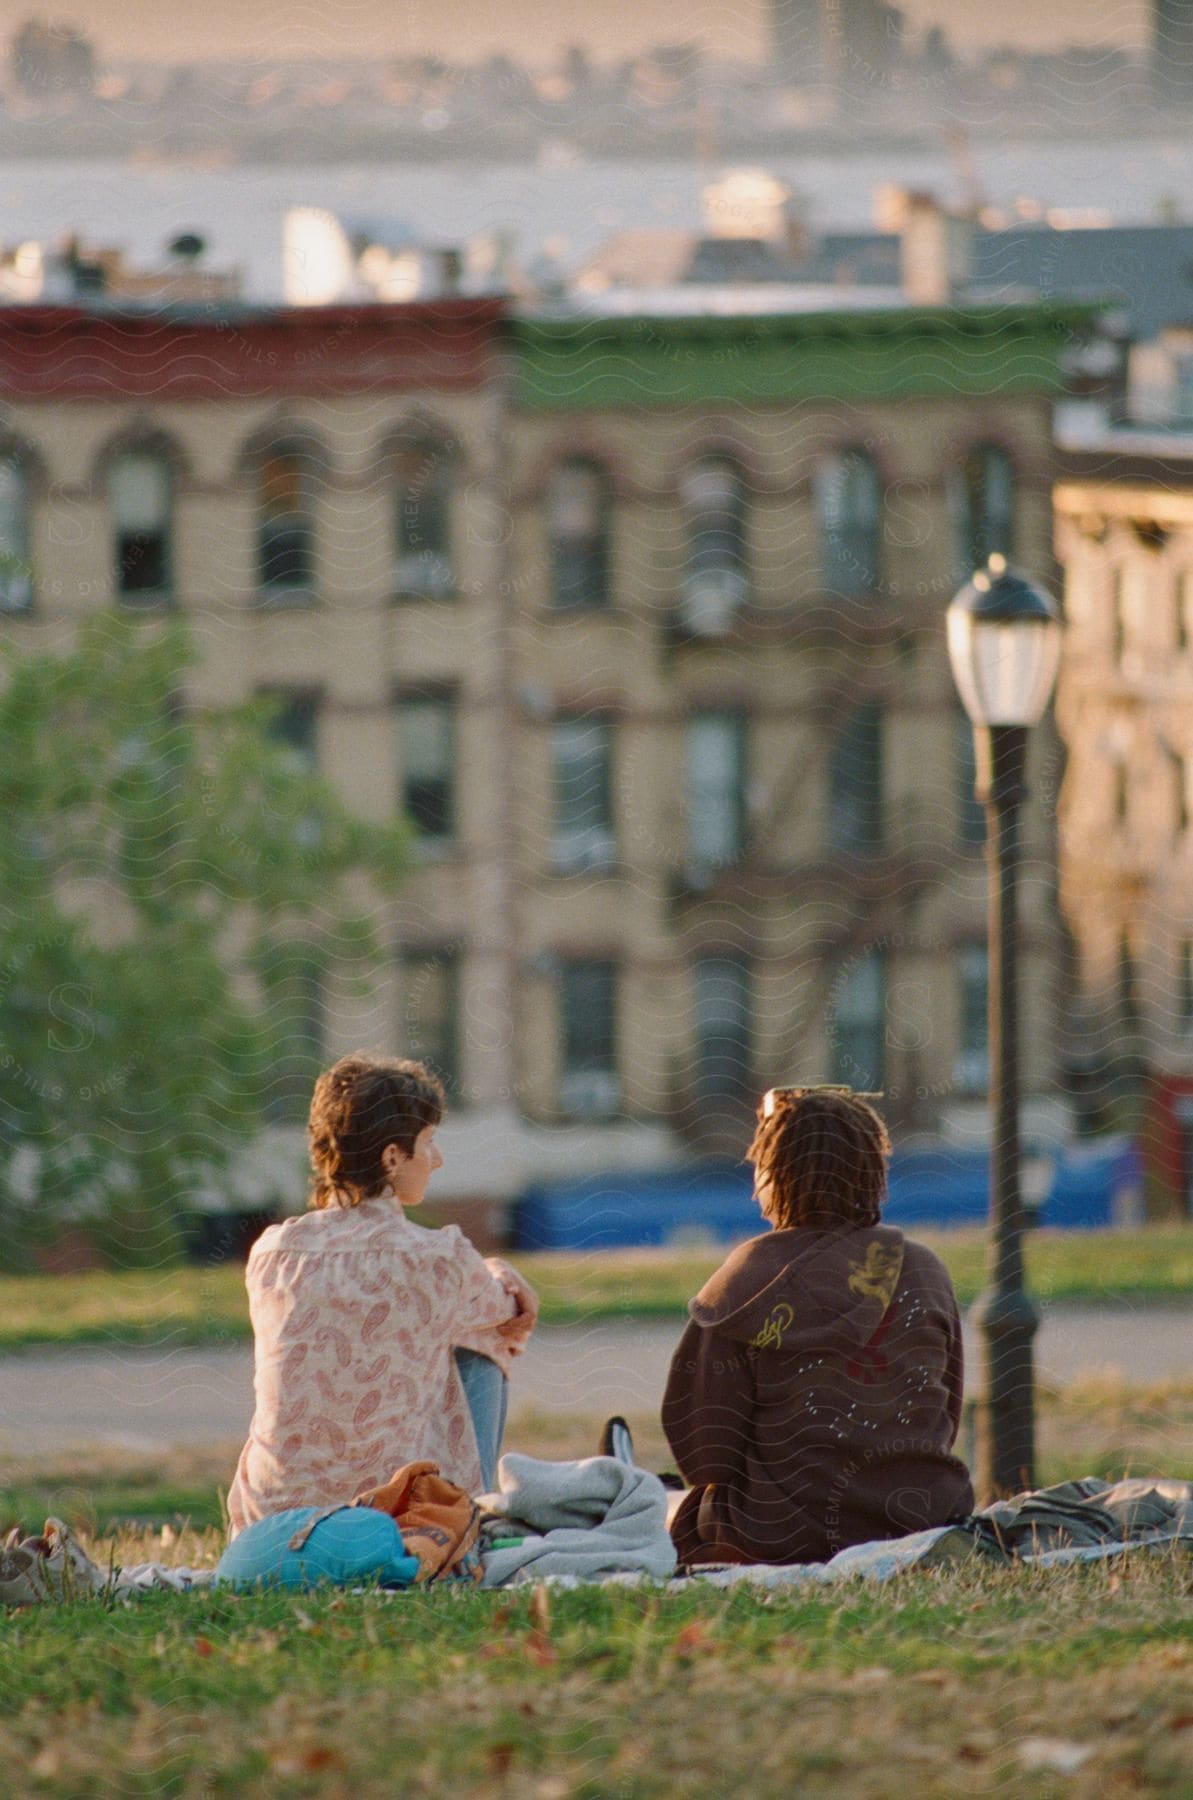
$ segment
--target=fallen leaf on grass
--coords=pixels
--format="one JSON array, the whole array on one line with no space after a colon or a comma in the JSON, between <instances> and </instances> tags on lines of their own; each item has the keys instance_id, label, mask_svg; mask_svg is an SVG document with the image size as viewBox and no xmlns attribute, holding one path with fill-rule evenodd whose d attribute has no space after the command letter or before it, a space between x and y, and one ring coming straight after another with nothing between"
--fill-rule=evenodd
<instances>
[{"instance_id":1,"label":"fallen leaf on grass","mask_svg":"<svg viewBox=\"0 0 1193 1800\"><path fill-rule=\"evenodd\" d=\"M529 1632L525 1640L525 1650L528 1658L536 1667L545 1668L554 1665L558 1660L559 1652L544 1631L534 1629Z\"/></svg>"},{"instance_id":2,"label":"fallen leaf on grass","mask_svg":"<svg viewBox=\"0 0 1193 1800\"><path fill-rule=\"evenodd\" d=\"M1096 1754L1092 1747L1067 1740L1040 1736L1027 1738L1017 1747L1018 1760L1025 1769L1035 1771L1051 1771L1065 1774L1074 1773Z\"/></svg>"},{"instance_id":3,"label":"fallen leaf on grass","mask_svg":"<svg viewBox=\"0 0 1193 1800\"><path fill-rule=\"evenodd\" d=\"M673 1647L675 1654L681 1658L689 1658L696 1654L712 1652L716 1647L703 1621L695 1620L682 1627L676 1636Z\"/></svg>"},{"instance_id":4,"label":"fallen leaf on grass","mask_svg":"<svg viewBox=\"0 0 1193 1800\"><path fill-rule=\"evenodd\" d=\"M517 1744L503 1741L490 1746L487 1753L488 1772L493 1778L500 1779L507 1775L514 1761L517 1751Z\"/></svg>"},{"instance_id":5,"label":"fallen leaf on grass","mask_svg":"<svg viewBox=\"0 0 1193 1800\"><path fill-rule=\"evenodd\" d=\"M884 1666L874 1666L855 1671L852 1675L847 1678L848 1685L855 1687L870 1687L883 1684L892 1680L892 1671Z\"/></svg>"},{"instance_id":6,"label":"fallen leaf on grass","mask_svg":"<svg viewBox=\"0 0 1193 1800\"><path fill-rule=\"evenodd\" d=\"M305 1744L288 1742L276 1746L267 1752L268 1765L275 1774L291 1777L303 1774L316 1774L345 1766L343 1755L333 1747L322 1743Z\"/></svg>"},{"instance_id":7,"label":"fallen leaf on grass","mask_svg":"<svg viewBox=\"0 0 1193 1800\"><path fill-rule=\"evenodd\" d=\"M338 1751L327 1745L314 1745L302 1752L301 1763L304 1770L314 1773L330 1768L344 1766L344 1760Z\"/></svg>"},{"instance_id":8,"label":"fallen leaf on grass","mask_svg":"<svg viewBox=\"0 0 1193 1800\"><path fill-rule=\"evenodd\" d=\"M532 1622L542 1633L550 1635L551 1627L551 1610L549 1590L544 1583L537 1583L534 1588L530 1608Z\"/></svg>"}]
</instances>

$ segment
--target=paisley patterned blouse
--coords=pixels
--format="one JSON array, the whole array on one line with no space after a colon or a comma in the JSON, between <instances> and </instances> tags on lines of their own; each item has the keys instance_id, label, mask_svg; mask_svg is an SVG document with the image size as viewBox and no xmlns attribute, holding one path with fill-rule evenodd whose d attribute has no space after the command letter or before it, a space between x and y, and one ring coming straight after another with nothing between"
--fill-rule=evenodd
<instances>
[{"instance_id":1,"label":"paisley patterned blouse","mask_svg":"<svg viewBox=\"0 0 1193 1800\"><path fill-rule=\"evenodd\" d=\"M444 1476L473 1494L480 1489L481 1473L470 1414L451 1351L458 1346L479 1350L506 1368L532 1328L490 1267L455 1225L430 1230L410 1222L392 1197L373 1197L353 1207L313 1210L266 1229L252 1249L245 1274L255 1338L255 1412L228 1497L231 1536L262 1515L300 1505L327 1505L387 1480L399 1465L426 1458L437 1462Z\"/></svg>"}]
</instances>

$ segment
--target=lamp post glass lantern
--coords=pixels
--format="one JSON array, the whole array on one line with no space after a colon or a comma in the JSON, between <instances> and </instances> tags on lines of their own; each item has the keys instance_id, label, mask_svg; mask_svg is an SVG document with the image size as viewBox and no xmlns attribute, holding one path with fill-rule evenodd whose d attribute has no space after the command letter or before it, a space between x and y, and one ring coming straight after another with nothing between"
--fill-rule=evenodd
<instances>
[{"instance_id":1,"label":"lamp post glass lantern","mask_svg":"<svg viewBox=\"0 0 1193 1800\"><path fill-rule=\"evenodd\" d=\"M990 1105L992 1130L990 1237L987 1282L970 1315L982 1345L983 1373L977 1408L975 1483L980 1497L987 1500L1034 1485L1034 1384L1032 1351L1038 1316L1024 1286L1019 1101L1017 985L1017 894L1019 863L1019 815L1024 795L1028 732L1042 717L1052 692L1060 656L1061 622L1054 599L995 555L956 595L946 614L949 653L956 685L974 728L977 774L975 793L987 812Z\"/></svg>"}]
</instances>

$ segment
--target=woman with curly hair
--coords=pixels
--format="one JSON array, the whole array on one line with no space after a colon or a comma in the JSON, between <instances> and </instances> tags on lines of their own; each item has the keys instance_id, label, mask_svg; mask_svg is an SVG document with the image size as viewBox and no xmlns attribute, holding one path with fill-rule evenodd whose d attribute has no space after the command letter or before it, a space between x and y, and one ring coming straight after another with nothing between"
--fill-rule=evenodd
<instances>
[{"instance_id":1,"label":"woman with curly hair","mask_svg":"<svg viewBox=\"0 0 1193 1800\"><path fill-rule=\"evenodd\" d=\"M503 1429L508 1365L533 1330L538 1300L520 1276L500 1259L483 1259L455 1225L427 1231L407 1219L443 1160L434 1138L445 1106L442 1085L421 1063L357 1054L340 1059L316 1084L307 1126L314 1180L308 1212L268 1228L254 1244L245 1273L255 1340L255 1412L227 1502L232 1535L259 1517L295 1506L332 1504L384 1483L397 1466L426 1459L469 1494L492 1488Z\"/></svg>"},{"instance_id":2,"label":"woman with curly hair","mask_svg":"<svg viewBox=\"0 0 1193 1800\"><path fill-rule=\"evenodd\" d=\"M663 1410L665 1432L689 1489L675 1515L671 1531L682 1562L790 1563L826 1559L849 1545L964 1519L973 1509L973 1494L966 1465L951 1453L960 1423L963 1373L960 1320L948 1272L932 1252L880 1222L890 1149L886 1128L867 1098L841 1089L772 1088L761 1103L748 1158L755 1167L755 1195L771 1230L737 1248L689 1305L690 1322L673 1357Z\"/></svg>"}]
</instances>

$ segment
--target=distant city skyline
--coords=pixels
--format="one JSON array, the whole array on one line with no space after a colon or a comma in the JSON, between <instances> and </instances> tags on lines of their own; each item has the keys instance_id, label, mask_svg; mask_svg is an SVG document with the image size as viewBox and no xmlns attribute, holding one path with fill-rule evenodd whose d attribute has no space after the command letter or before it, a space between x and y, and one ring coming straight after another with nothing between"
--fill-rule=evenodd
<instances>
[{"instance_id":1,"label":"distant city skyline","mask_svg":"<svg viewBox=\"0 0 1193 1800\"><path fill-rule=\"evenodd\" d=\"M545 62L570 41L584 44L597 58L631 53L652 42L697 41L717 55L756 58L768 48L768 10L764 0L729 9L706 0L653 0L645 9L635 0L606 0L600 8L560 5L558 0L511 0L498 17L472 0L409 0L382 12L373 0L209 0L202 7L181 12L153 0L55 0L0 0L0 30L6 42L28 17L66 20L89 33L105 58L187 62L214 59L279 60L434 53L462 61L500 51L531 63ZM900 0L912 31L940 23L959 46L1012 42L1026 49L1048 49L1071 41L1141 47L1148 39L1148 0L1055 0L1045 9L1035 0L1005 0L993 13L987 0Z\"/></svg>"}]
</instances>

